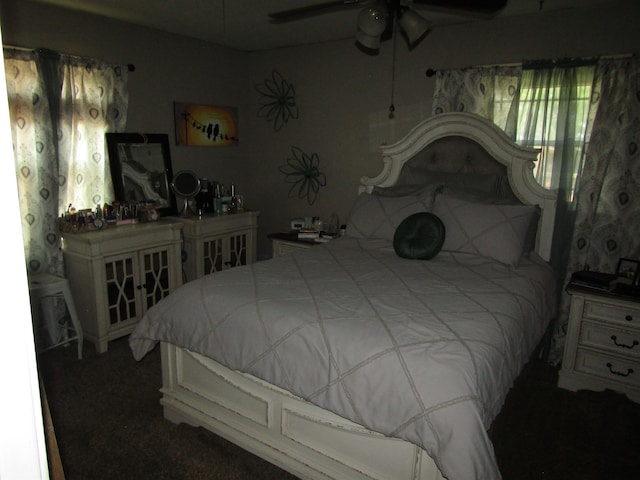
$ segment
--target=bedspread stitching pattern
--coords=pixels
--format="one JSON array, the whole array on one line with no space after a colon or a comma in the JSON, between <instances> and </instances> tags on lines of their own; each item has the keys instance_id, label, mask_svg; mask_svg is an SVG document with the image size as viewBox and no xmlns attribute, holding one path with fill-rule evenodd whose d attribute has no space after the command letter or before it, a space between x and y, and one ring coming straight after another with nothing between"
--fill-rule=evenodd
<instances>
[{"instance_id":1,"label":"bedspread stitching pattern","mask_svg":"<svg viewBox=\"0 0 640 480\"><path fill-rule=\"evenodd\" d=\"M551 300L547 293L549 270L536 267L514 269L471 254L443 253L428 263L397 258L389 242L343 239L306 251L209 276L183 286L149 311L129 339L135 358L142 358L160 339L202 354L233 368L248 373L286 389L308 401L380 433L402 438L425 448L448 479L500 478L486 430L499 410L509 388L547 326Z\"/></svg>"}]
</instances>

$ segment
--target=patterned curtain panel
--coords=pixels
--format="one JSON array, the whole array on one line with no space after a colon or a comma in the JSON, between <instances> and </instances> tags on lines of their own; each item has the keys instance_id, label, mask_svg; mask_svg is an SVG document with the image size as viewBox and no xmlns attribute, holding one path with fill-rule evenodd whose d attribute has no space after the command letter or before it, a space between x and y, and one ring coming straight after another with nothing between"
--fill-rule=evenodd
<instances>
[{"instance_id":1,"label":"patterned curtain panel","mask_svg":"<svg viewBox=\"0 0 640 480\"><path fill-rule=\"evenodd\" d=\"M63 64L62 75L63 80L60 105L59 140L60 162L60 208L65 208L70 204L77 208L94 208L114 199L114 193L107 153L105 138L105 132L121 132L125 129L128 98L128 70L126 66L112 65L93 60L87 61L70 58Z\"/></svg>"},{"instance_id":2,"label":"patterned curtain panel","mask_svg":"<svg viewBox=\"0 0 640 480\"><path fill-rule=\"evenodd\" d=\"M92 208L113 196L107 160L104 134L108 131L122 131L125 127L128 98L127 88L128 72L126 67L109 65L91 60L84 61L51 52L31 52L5 48L4 53L16 172L23 225L23 236L28 272L33 273L45 272L63 274L57 218L71 204L77 208Z\"/></svg>"},{"instance_id":3,"label":"patterned curtain panel","mask_svg":"<svg viewBox=\"0 0 640 480\"><path fill-rule=\"evenodd\" d=\"M572 272L588 267L592 270L614 273L620 257L640 258L640 155L640 67L636 58L602 60L598 63L593 98L600 99L592 130L591 137L577 191L577 210L565 284ZM554 363L561 362L569 309L569 298L564 294L549 359Z\"/></svg>"},{"instance_id":4,"label":"patterned curtain panel","mask_svg":"<svg viewBox=\"0 0 640 480\"><path fill-rule=\"evenodd\" d=\"M510 138L515 138L515 127L516 120L512 104L518 92L521 73L521 67L517 66L509 67L483 67L438 71L436 75L436 81L433 102L432 113L437 114L445 112L465 112L474 113L491 120L509 134Z\"/></svg>"}]
</instances>

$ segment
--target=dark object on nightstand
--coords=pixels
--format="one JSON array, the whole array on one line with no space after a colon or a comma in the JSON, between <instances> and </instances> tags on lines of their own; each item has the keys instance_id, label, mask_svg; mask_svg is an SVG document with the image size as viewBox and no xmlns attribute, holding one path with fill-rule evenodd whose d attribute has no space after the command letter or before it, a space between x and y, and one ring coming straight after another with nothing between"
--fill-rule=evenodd
<instances>
[{"instance_id":1,"label":"dark object on nightstand","mask_svg":"<svg viewBox=\"0 0 640 480\"><path fill-rule=\"evenodd\" d=\"M616 276L617 275L594 271L584 270L573 273L569 282L569 286L585 287L600 290L610 291L616 286Z\"/></svg>"},{"instance_id":2,"label":"dark object on nightstand","mask_svg":"<svg viewBox=\"0 0 640 480\"><path fill-rule=\"evenodd\" d=\"M566 288L568 290L575 289L590 293L615 296L619 298L624 298L637 301L640 300L640 287L619 282L618 275L586 270L573 273Z\"/></svg>"}]
</instances>

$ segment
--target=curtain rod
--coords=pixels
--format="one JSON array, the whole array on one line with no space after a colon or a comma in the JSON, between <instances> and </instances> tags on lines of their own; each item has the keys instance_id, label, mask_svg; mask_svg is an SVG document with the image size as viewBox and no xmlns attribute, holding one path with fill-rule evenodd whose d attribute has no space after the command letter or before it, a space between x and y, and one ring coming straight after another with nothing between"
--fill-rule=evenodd
<instances>
[{"instance_id":1,"label":"curtain rod","mask_svg":"<svg viewBox=\"0 0 640 480\"><path fill-rule=\"evenodd\" d=\"M551 60L547 59L543 60L525 60L520 62L499 64L476 65L463 68L480 68L503 67L515 67L522 66L528 69L543 68L548 68L558 66L564 67L571 66L578 66L594 64L600 59L607 59L630 58L634 56L634 54L617 54L619 55L614 55L595 57L580 57L559 59ZM428 67L424 74L428 77L432 77L439 71Z\"/></svg>"},{"instance_id":2,"label":"curtain rod","mask_svg":"<svg viewBox=\"0 0 640 480\"><path fill-rule=\"evenodd\" d=\"M3 45L3 49L11 49L20 51L31 52L50 52L58 54L63 55L83 61L92 60L91 58L86 57L58 52L54 50L43 48L29 48L10 45L5 45ZM128 71L134 72L136 68L134 64L129 63L127 66Z\"/></svg>"}]
</instances>

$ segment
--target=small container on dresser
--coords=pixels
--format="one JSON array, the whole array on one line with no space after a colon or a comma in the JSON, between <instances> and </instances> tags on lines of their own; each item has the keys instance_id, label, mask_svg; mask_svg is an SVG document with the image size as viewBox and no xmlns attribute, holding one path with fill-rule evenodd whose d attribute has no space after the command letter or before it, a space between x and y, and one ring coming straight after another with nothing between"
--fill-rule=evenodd
<instances>
[{"instance_id":1,"label":"small container on dresser","mask_svg":"<svg viewBox=\"0 0 640 480\"><path fill-rule=\"evenodd\" d=\"M560 387L575 391L582 389L597 390L609 389L626 394L633 401L640 402L640 297L619 294L587 288L568 286L567 291L571 296L571 303L568 327L562 365L559 375L558 383Z\"/></svg>"}]
</instances>

